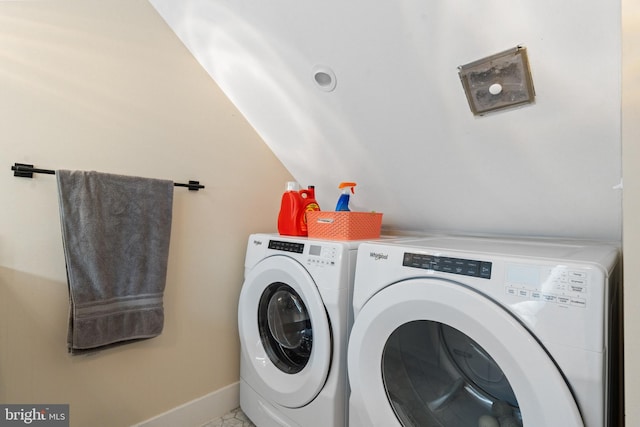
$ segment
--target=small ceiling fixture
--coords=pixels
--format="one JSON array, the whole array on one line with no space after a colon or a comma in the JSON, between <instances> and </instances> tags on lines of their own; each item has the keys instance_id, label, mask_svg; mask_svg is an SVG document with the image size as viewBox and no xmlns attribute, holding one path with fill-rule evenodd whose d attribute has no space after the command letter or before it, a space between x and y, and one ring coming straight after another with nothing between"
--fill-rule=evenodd
<instances>
[{"instance_id":1,"label":"small ceiling fixture","mask_svg":"<svg viewBox=\"0 0 640 427\"><path fill-rule=\"evenodd\" d=\"M526 48L518 45L514 48L458 67L460 77L470 108L474 115L482 115L495 111L502 110L534 102L535 94L533 83L530 71Z\"/></svg>"},{"instance_id":2,"label":"small ceiling fixture","mask_svg":"<svg viewBox=\"0 0 640 427\"><path fill-rule=\"evenodd\" d=\"M318 88L329 93L335 89L337 83L335 74L332 69L326 66L320 65L316 65L313 69L313 78Z\"/></svg>"}]
</instances>

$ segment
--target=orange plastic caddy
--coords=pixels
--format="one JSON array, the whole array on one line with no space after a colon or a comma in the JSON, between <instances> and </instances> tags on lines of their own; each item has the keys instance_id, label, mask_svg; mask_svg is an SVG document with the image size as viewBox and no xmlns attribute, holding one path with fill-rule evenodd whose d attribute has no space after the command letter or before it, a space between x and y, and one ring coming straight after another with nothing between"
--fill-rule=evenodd
<instances>
[{"instance_id":1,"label":"orange plastic caddy","mask_svg":"<svg viewBox=\"0 0 640 427\"><path fill-rule=\"evenodd\" d=\"M354 240L375 239L380 237L382 220L383 213L367 212L327 211L309 211L307 214L308 237L313 238L331 240Z\"/></svg>"}]
</instances>

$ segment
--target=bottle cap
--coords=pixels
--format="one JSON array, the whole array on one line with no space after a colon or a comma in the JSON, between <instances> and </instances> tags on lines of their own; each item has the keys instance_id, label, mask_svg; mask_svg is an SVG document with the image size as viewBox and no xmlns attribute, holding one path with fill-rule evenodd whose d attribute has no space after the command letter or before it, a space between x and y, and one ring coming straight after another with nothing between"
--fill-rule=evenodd
<instances>
[{"instance_id":1,"label":"bottle cap","mask_svg":"<svg viewBox=\"0 0 640 427\"><path fill-rule=\"evenodd\" d=\"M341 182L338 188L341 189L347 187L355 187L357 184L354 182Z\"/></svg>"},{"instance_id":2,"label":"bottle cap","mask_svg":"<svg viewBox=\"0 0 640 427\"><path fill-rule=\"evenodd\" d=\"M287 186L286 191L299 191L300 187L298 183L294 181L289 181L288 183L287 181Z\"/></svg>"},{"instance_id":3,"label":"bottle cap","mask_svg":"<svg viewBox=\"0 0 640 427\"><path fill-rule=\"evenodd\" d=\"M354 193L354 188L357 184L354 182L341 182L338 187L340 189L348 188L349 187L351 188L351 192Z\"/></svg>"}]
</instances>

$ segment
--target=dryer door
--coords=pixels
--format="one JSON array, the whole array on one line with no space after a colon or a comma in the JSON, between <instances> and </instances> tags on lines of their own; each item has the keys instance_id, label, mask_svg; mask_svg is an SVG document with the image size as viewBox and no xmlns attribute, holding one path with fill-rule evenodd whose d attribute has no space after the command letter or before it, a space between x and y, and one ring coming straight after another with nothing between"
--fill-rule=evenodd
<instances>
[{"instance_id":1,"label":"dryer door","mask_svg":"<svg viewBox=\"0 0 640 427\"><path fill-rule=\"evenodd\" d=\"M584 427L583 422L575 400L564 378L544 348L521 323L502 307L474 290L459 283L433 278L420 278L402 281L387 287L372 297L364 306L356 318L350 337L348 353L348 370L351 387L350 414L352 427L377 425L392 426L497 426L530 427L547 426Z\"/></svg>"},{"instance_id":2,"label":"dryer door","mask_svg":"<svg viewBox=\"0 0 640 427\"><path fill-rule=\"evenodd\" d=\"M284 256L272 256L261 261L245 277L239 301L239 332L241 344L243 378L263 396L281 405L292 408L304 406L316 397L325 383L329 370L332 346L329 322L322 299L312 278L304 267L292 258Z\"/></svg>"}]
</instances>

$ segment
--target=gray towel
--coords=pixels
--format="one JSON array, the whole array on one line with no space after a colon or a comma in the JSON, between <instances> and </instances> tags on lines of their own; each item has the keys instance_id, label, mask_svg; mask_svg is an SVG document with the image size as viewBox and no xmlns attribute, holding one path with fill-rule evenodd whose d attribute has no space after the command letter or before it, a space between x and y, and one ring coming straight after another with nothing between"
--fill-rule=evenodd
<instances>
[{"instance_id":1,"label":"gray towel","mask_svg":"<svg viewBox=\"0 0 640 427\"><path fill-rule=\"evenodd\" d=\"M172 181L150 179L92 172L56 170L64 251L67 269L70 303L68 346L70 353L77 354L128 341L154 337L162 332L164 322L163 293L165 288L172 215L173 185Z\"/></svg>"}]
</instances>

